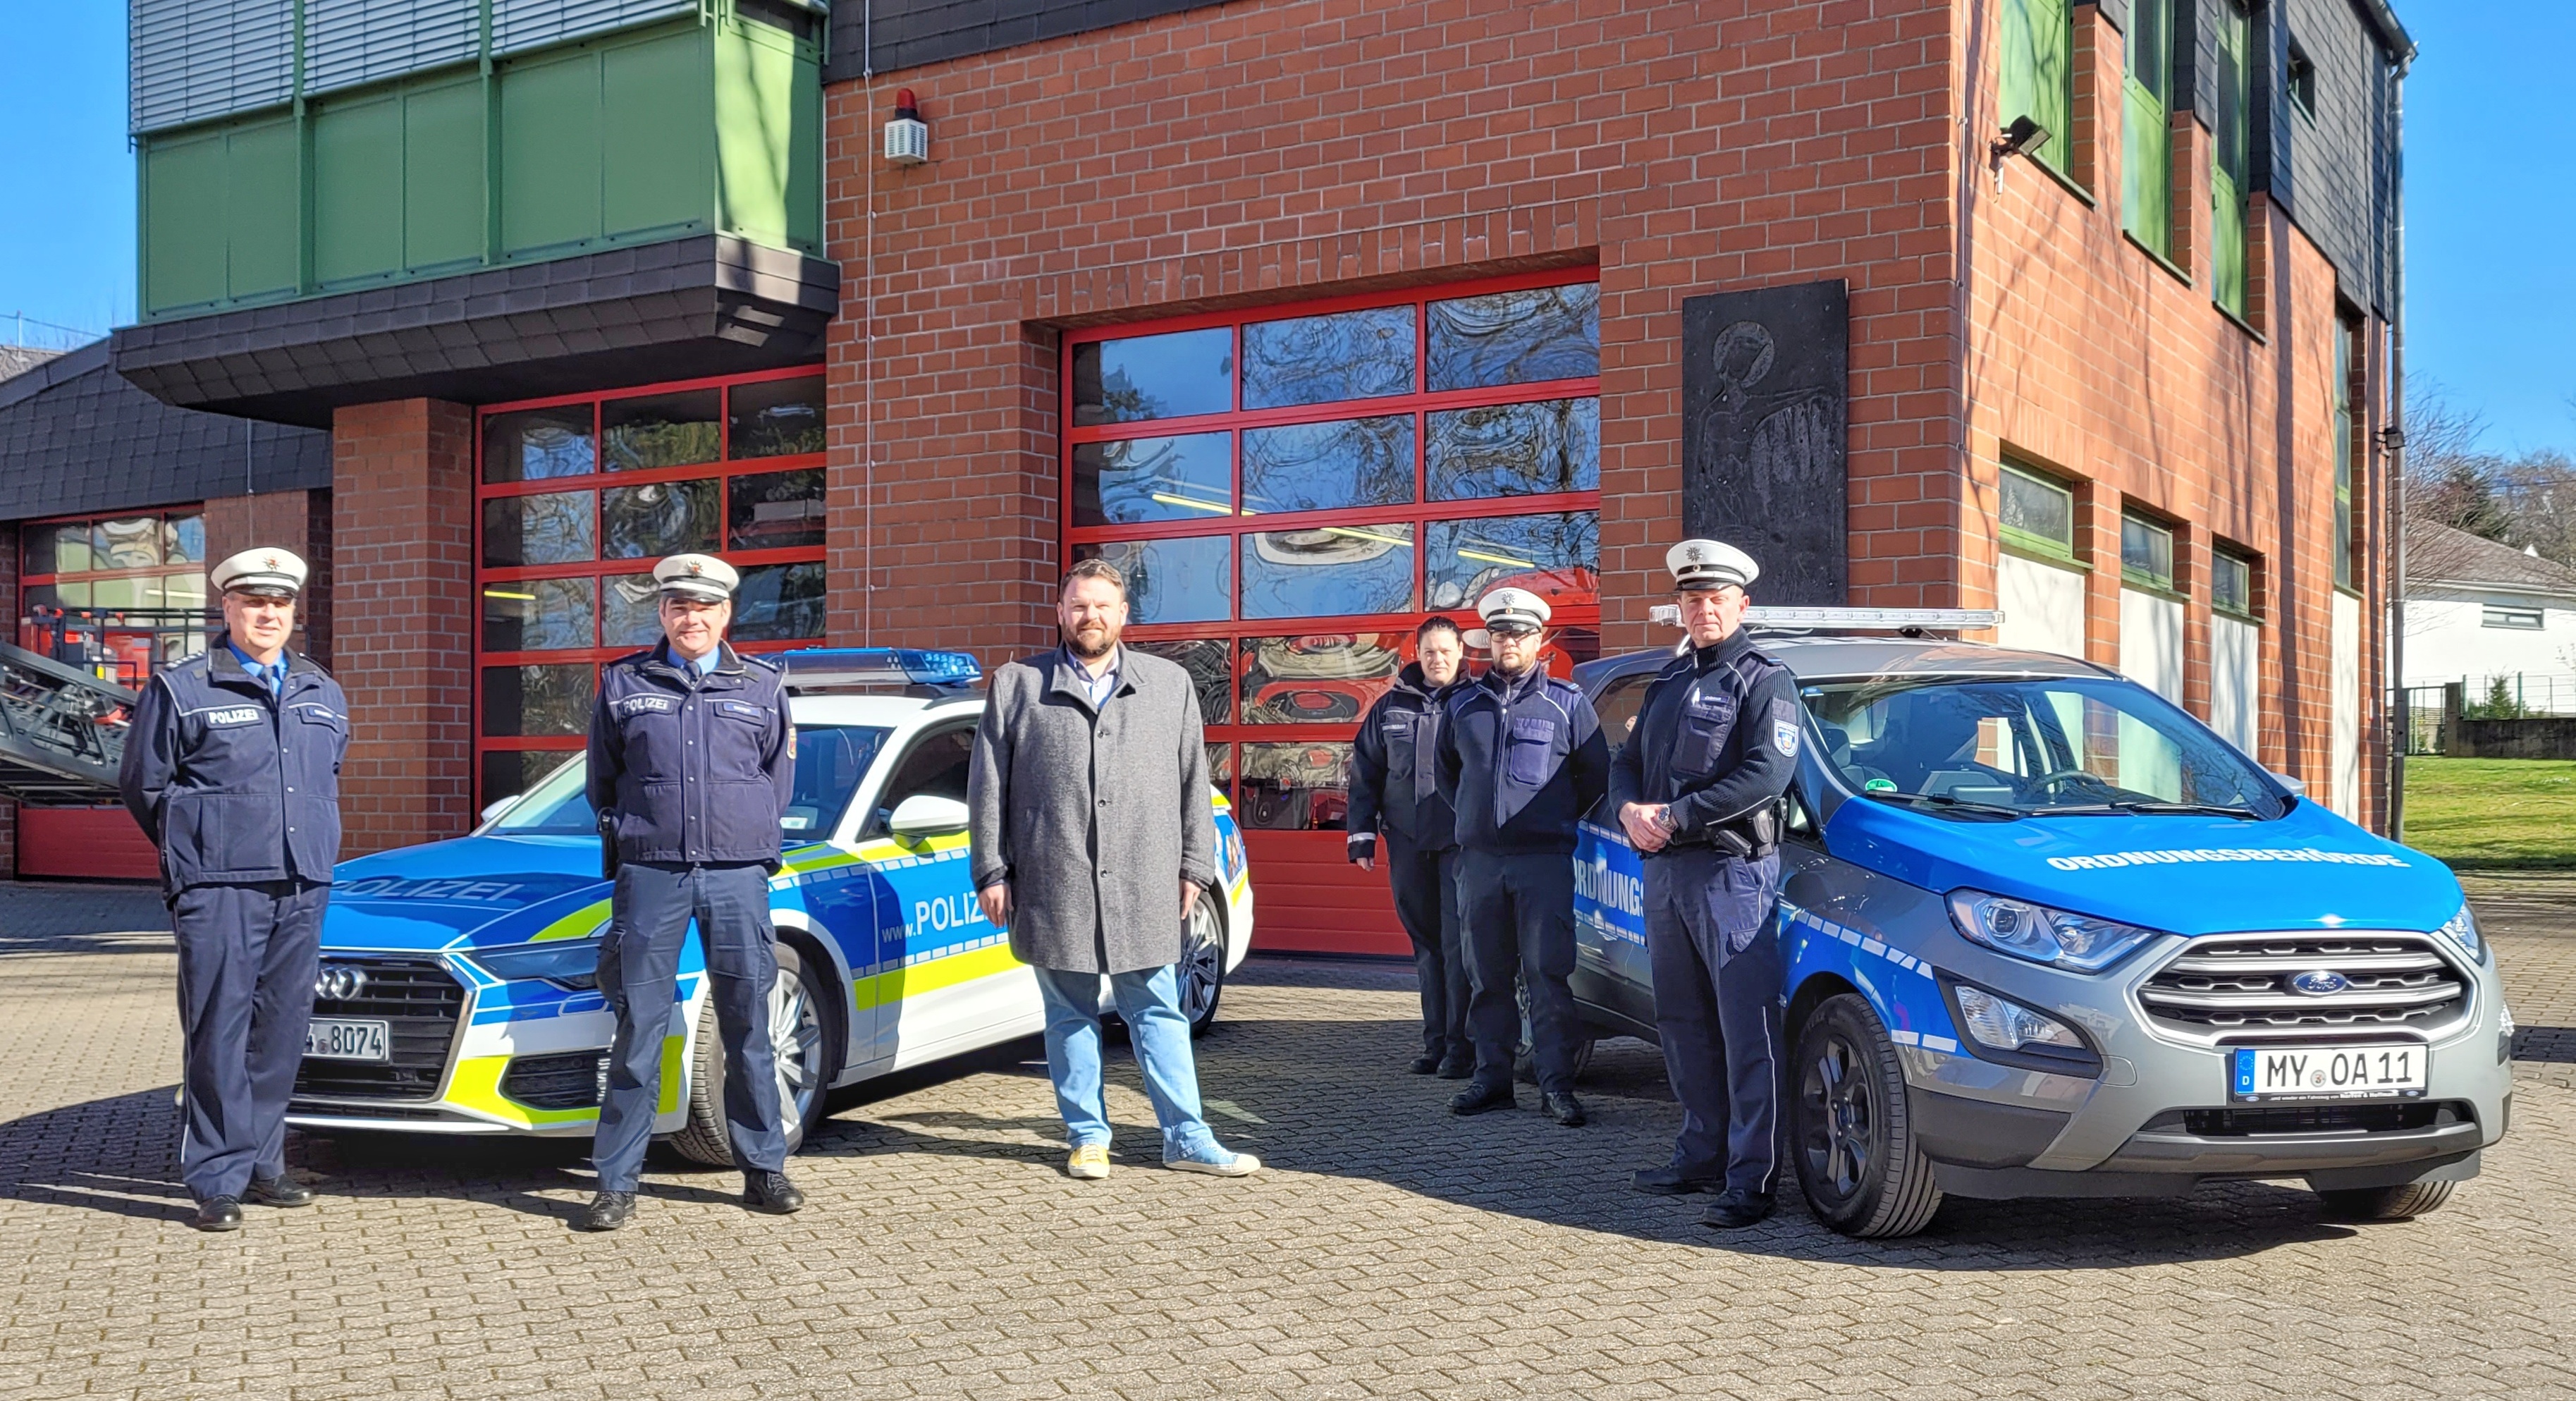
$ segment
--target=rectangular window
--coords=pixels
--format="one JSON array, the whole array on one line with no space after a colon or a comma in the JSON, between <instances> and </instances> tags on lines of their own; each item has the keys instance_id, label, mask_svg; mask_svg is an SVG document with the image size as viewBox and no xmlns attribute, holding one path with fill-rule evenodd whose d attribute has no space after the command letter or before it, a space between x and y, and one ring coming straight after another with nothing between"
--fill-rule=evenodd
<instances>
[{"instance_id":1,"label":"rectangular window","mask_svg":"<svg viewBox=\"0 0 2576 1401\"><path fill-rule=\"evenodd\" d=\"M2354 324L2339 320L2334 327L2334 359L2330 389L2332 397L2333 506L2331 550L2334 586L2349 590L2355 588L2354 533L2355 422L2353 380L2356 365L2355 342L2359 332Z\"/></svg>"},{"instance_id":2,"label":"rectangular window","mask_svg":"<svg viewBox=\"0 0 2576 1401\"><path fill-rule=\"evenodd\" d=\"M657 643L662 635L651 565L670 553L719 550L741 574L728 641L750 653L814 644L824 632L824 378L807 368L482 410L478 435L477 709L478 807L522 791L583 746L599 663Z\"/></svg>"},{"instance_id":3,"label":"rectangular window","mask_svg":"<svg viewBox=\"0 0 2576 1401\"><path fill-rule=\"evenodd\" d=\"M1474 628L1473 602L1504 583L1540 593L1554 609L1550 664L1559 672L1598 653L1600 287L1584 274L1548 273L1449 288L1355 296L1318 304L1072 332L1064 355L1064 558L1107 558L1128 576L1132 644L1182 664L1197 681L1211 752L1228 754L1239 818L1253 830L1340 830L1353 726L1411 658L1414 628L1431 608Z\"/></svg>"},{"instance_id":4,"label":"rectangular window","mask_svg":"<svg viewBox=\"0 0 2576 1401\"><path fill-rule=\"evenodd\" d=\"M2172 65L2171 0L2133 0L2130 28L2126 36L2127 73L2124 82L2123 225L2132 237L2161 256L2171 256L2171 179L2169 119Z\"/></svg>"},{"instance_id":5,"label":"rectangular window","mask_svg":"<svg viewBox=\"0 0 2576 1401\"><path fill-rule=\"evenodd\" d=\"M2545 620L2543 610L2487 606L2483 608L2482 625L2489 628L2521 630L2542 630Z\"/></svg>"},{"instance_id":6,"label":"rectangular window","mask_svg":"<svg viewBox=\"0 0 2576 1401\"><path fill-rule=\"evenodd\" d=\"M2069 168L2073 114L2073 32L2071 0L2002 0L2000 126L2027 115L2048 133L2044 139L2033 144L2027 152L2063 174Z\"/></svg>"},{"instance_id":7,"label":"rectangular window","mask_svg":"<svg viewBox=\"0 0 2576 1401\"><path fill-rule=\"evenodd\" d=\"M210 643L203 516L196 505L161 510L28 523L20 527L18 645L47 657L69 661L129 687L140 687L162 666L204 650Z\"/></svg>"},{"instance_id":8,"label":"rectangular window","mask_svg":"<svg viewBox=\"0 0 2576 1401\"><path fill-rule=\"evenodd\" d=\"M2171 528L2147 517L2125 512L2122 521L2122 570L2125 583L2170 592L2174 590L2175 580L2173 562L2174 534Z\"/></svg>"},{"instance_id":9,"label":"rectangular window","mask_svg":"<svg viewBox=\"0 0 2576 1401\"><path fill-rule=\"evenodd\" d=\"M2288 45L2284 77L2285 88L2293 106L2304 116L2313 122L2317 115L2317 77L2315 65L2294 37Z\"/></svg>"},{"instance_id":10,"label":"rectangular window","mask_svg":"<svg viewBox=\"0 0 2576 1401\"><path fill-rule=\"evenodd\" d=\"M2060 559L2074 559L2074 500L2072 490L2050 478L2007 461L2002 465L1999 498L1999 524L2004 542Z\"/></svg>"},{"instance_id":11,"label":"rectangular window","mask_svg":"<svg viewBox=\"0 0 2576 1401\"><path fill-rule=\"evenodd\" d=\"M2212 143L2212 215L2211 281L2213 302L2240 319L2247 317L2246 223L2250 196L2251 66L2251 19L2240 0L2215 0L2216 62Z\"/></svg>"},{"instance_id":12,"label":"rectangular window","mask_svg":"<svg viewBox=\"0 0 2576 1401\"><path fill-rule=\"evenodd\" d=\"M2255 619L2253 586L2254 564L2250 559L2227 550L2214 551L2210 592L2213 608L2220 613L2250 621Z\"/></svg>"}]
</instances>

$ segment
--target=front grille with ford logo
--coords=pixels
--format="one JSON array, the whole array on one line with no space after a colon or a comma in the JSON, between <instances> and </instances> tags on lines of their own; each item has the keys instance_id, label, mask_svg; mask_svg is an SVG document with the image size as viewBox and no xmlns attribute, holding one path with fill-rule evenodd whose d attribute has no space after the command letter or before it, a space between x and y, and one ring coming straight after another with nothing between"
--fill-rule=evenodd
<instances>
[{"instance_id":1,"label":"front grille with ford logo","mask_svg":"<svg viewBox=\"0 0 2576 1401\"><path fill-rule=\"evenodd\" d=\"M437 1094L465 999L465 990L435 957L326 956L317 977L312 1017L381 1020L387 1024L387 1058L380 1062L307 1058L301 1063L293 1095L298 1099L429 1100Z\"/></svg>"},{"instance_id":2,"label":"front grille with ford logo","mask_svg":"<svg viewBox=\"0 0 2576 1401\"><path fill-rule=\"evenodd\" d=\"M2466 982L2429 936L2402 933L2310 934L2215 935L2193 942L2146 981L2137 994L2149 1017L2164 1027L2204 1037L2238 1040L2282 1034L2403 1031L2426 1034L2454 1020L2466 1006Z\"/></svg>"}]
</instances>

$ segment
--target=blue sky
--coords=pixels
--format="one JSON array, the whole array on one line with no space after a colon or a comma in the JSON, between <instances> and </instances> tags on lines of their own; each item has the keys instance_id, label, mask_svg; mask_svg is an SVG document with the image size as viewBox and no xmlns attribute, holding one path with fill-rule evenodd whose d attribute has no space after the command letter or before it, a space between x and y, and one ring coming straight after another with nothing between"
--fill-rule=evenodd
<instances>
[{"instance_id":1,"label":"blue sky","mask_svg":"<svg viewBox=\"0 0 2576 1401\"><path fill-rule=\"evenodd\" d=\"M2408 93L2409 373L2438 382L2456 403L2484 414L2496 449L2576 445L2576 224L2576 119L2567 100L2566 55L2576 51L2576 5L2557 0L2398 0L2422 51ZM134 313L133 172L124 132L123 5L100 0L55 5L24 0L8 5L12 41L0 47L0 320L13 313L96 332L129 320Z\"/></svg>"}]
</instances>

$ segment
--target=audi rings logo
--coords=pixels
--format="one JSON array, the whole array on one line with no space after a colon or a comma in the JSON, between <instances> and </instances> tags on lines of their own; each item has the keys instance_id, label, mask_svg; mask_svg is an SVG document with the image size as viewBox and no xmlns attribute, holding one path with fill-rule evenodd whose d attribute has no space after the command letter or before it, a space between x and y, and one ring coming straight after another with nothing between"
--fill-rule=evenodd
<instances>
[{"instance_id":1,"label":"audi rings logo","mask_svg":"<svg viewBox=\"0 0 2576 1401\"><path fill-rule=\"evenodd\" d=\"M356 998L363 992L367 982L366 973L361 968L335 965L323 967L318 973L314 985L314 994L318 999L340 1001Z\"/></svg>"},{"instance_id":2,"label":"audi rings logo","mask_svg":"<svg viewBox=\"0 0 2576 1401\"><path fill-rule=\"evenodd\" d=\"M2327 996L2344 991L2350 987L2350 980L2342 973L2328 968L2303 972L2295 975L2288 981L2292 991L2309 996Z\"/></svg>"}]
</instances>

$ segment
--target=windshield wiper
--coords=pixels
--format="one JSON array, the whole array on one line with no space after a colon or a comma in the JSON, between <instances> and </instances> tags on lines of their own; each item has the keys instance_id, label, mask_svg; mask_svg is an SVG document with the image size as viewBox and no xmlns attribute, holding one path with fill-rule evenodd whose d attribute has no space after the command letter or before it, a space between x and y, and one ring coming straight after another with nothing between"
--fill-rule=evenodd
<instances>
[{"instance_id":1,"label":"windshield wiper","mask_svg":"<svg viewBox=\"0 0 2576 1401\"><path fill-rule=\"evenodd\" d=\"M2004 821L2019 820L2029 814L2013 808L1965 800L1938 794L1919 794L1900 791L1865 791L1863 796L1883 802L1930 808L1937 815L1972 820L1991 820Z\"/></svg>"},{"instance_id":2,"label":"windshield wiper","mask_svg":"<svg viewBox=\"0 0 2576 1401\"><path fill-rule=\"evenodd\" d=\"M2243 820L2261 820L2258 814L2245 807L2160 801L2120 801L2108 803L2046 808L2037 810L2039 815L2197 815L2220 816Z\"/></svg>"}]
</instances>

